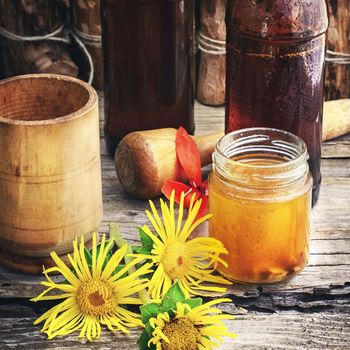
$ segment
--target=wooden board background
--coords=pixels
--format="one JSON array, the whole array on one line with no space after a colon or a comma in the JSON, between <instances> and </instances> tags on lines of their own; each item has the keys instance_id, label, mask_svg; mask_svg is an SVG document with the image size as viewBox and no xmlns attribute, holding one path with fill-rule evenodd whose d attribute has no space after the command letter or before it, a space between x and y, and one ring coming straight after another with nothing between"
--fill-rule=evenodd
<instances>
[{"instance_id":1,"label":"wooden board background","mask_svg":"<svg viewBox=\"0 0 350 350\"><path fill-rule=\"evenodd\" d=\"M234 303L223 306L226 312L236 315L236 319L228 323L229 328L239 335L236 339L226 341L219 349L350 349L350 134L336 140L324 143L322 164L323 180L319 201L312 214L311 254L309 264L299 275L287 282L271 285L233 285L228 292ZM78 342L76 335L48 341L39 332L39 327L31 325L35 319L49 305L32 303L27 300L42 290L38 283L40 278L16 274L0 268L0 349L120 349L127 348L131 350L137 349L136 341L139 335L139 330L133 330L129 336L105 331L101 340L90 344ZM109 221L118 222L126 238L132 243L138 240L136 227L147 222L144 211L147 207L147 202L132 199L125 194L119 185L115 172L113 162L108 155L101 135L101 146L103 181L104 215L99 232L107 231ZM196 134L203 134L223 130L224 108L211 108L196 104ZM103 98L100 102L101 112L103 111ZM101 114L101 128L103 123Z\"/></svg>"}]
</instances>

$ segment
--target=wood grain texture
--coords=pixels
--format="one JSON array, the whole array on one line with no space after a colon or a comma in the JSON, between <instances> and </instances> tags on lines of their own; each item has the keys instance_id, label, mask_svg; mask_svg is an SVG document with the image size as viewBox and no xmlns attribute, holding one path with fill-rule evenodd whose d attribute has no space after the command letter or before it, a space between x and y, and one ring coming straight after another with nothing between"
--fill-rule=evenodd
<instances>
[{"instance_id":1,"label":"wood grain texture","mask_svg":"<svg viewBox=\"0 0 350 350\"><path fill-rule=\"evenodd\" d=\"M328 101L324 104L323 119L323 127L322 140L324 141L332 139L350 132L350 99L342 99L338 100Z\"/></svg>"},{"instance_id":2,"label":"wood grain texture","mask_svg":"<svg viewBox=\"0 0 350 350\"><path fill-rule=\"evenodd\" d=\"M328 31L328 49L334 52L350 55L350 0L327 0L329 12L330 23ZM350 98L350 64L340 64L332 62L326 62L326 81L325 96L326 100L332 100Z\"/></svg>"},{"instance_id":3,"label":"wood grain texture","mask_svg":"<svg viewBox=\"0 0 350 350\"><path fill-rule=\"evenodd\" d=\"M183 171L177 158L175 142L177 130L172 128L164 128L155 130L135 131L125 136L118 145L114 158L115 162L115 167L120 183L125 191L133 197L147 199L156 197L162 194L161 189L166 180L170 180L184 182L188 179ZM199 152L202 166L205 166L211 163L214 150L217 142L224 135L220 133L218 134L210 134L206 136L194 136L192 137L195 142Z\"/></svg>"},{"instance_id":4,"label":"wood grain texture","mask_svg":"<svg viewBox=\"0 0 350 350\"><path fill-rule=\"evenodd\" d=\"M229 288L228 293L234 303L225 305L224 310L236 315L236 319L228 323L229 327L239 335L235 340L228 340L218 349L350 349L350 172L350 152L346 144L350 139L347 135L339 139L324 143L324 158L322 162L323 181L319 201L312 213L312 232L310 248L311 253L309 263L305 270L291 280L282 283L269 285L240 285L236 284ZM39 332L39 327L31 325L36 316L49 306L44 303L34 305L27 300L41 291L38 278L15 274L0 268L0 320L2 327L0 334L0 349L66 349L137 349L136 342L140 331L132 331L130 336L105 332L101 340L92 344L82 344L73 336L48 342ZM144 211L147 207L147 201L131 199L121 188L114 169L113 160L108 156L101 134L102 174L104 209L104 216L99 232L107 232L109 221L117 221L129 242L138 242L137 226L148 222ZM196 104L197 133L201 135L223 130L223 108L211 108ZM206 227L201 225L196 234L206 231Z\"/></svg>"},{"instance_id":5,"label":"wood grain texture","mask_svg":"<svg viewBox=\"0 0 350 350\"><path fill-rule=\"evenodd\" d=\"M98 123L98 101L96 93L89 85L76 79L55 75L32 75L8 79L0 82L0 209L0 237L2 241L1 248L18 255L34 257L46 257L54 249L60 255L72 250L72 240L77 234L86 235L89 239L100 224L102 213L102 199ZM64 102L56 102L58 93Z\"/></svg>"},{"instance_id":6,"label":"wood grain texture","mask_svg":"<svg viewBox=\"0 0 350 350\"><path fill-rule=\"evenodd\" d=\"M101 38L101 28L100 5L100 0L71 0L71 7L75 26L80 32L98 37L100 37L100 42L92 42L81 36L80 39L86 46L90 54L91 54L94 66L94 77L93 84L96 89L103 89L103 56ZM77 33L78 37L79 33Z\"/></svg>"},{"instance_id":7,"label":"wood grain texture","mask_svg":"<svg viewBox=\"0 0 350 350\"><path fill-rule=\"evenodd\" d=\"M229 329L238 334L237 338L224 343L218 350L247 349L287 349L294 350L335 349L348 349L350 345L350 315L336 315L327 313L317 314L303 314L291 312L286 314L253 314L238 315L235 320L227 323ZM17 349L79 349L109 350L116 349L137 349L137 341L140 334L140 330L134 330L127 336L117 333L104 332L101 340L90 343L81 343L75 334L65 338L60 338L45 342L45 336L38 332L38 326L31 325L35 318L31 317L14 317L1 319L2 332L0 334L0 346L2 350Z\"/></svg>"},{"instance_id":8,"label":"wood grain texture","mask_svg":"<svg viewBox=\"0 0 350 350\"><path fill-rule=\"evenodd\" d=\"M6 76L12 76L21 74L38 73L53 73L67 75L76 77L78 74L78 68L71 58L67 46L61 43L45 41L31 42L16 41L3 38L3 60ZM10 1L4 0L0 0L0 25L11 33L23 36L42 36L53 32L59 28L63 23L65 19L66 7L64 1L58 0L45 1L33 0L29 1L17 0Z\"/></svg>"},{"instance_id":9,"label":"wood grain texture","mask_svg":"<svg viewBox=\"0 0 350 350\"><path fill-rule=\"evenodd\" d=\"M213 54L209 52L218 49L225 49L226 31L225 17L226 5L227 0L201 0L201 27L200 31L207 37L211 39L223 42L223 44L217 44L200 39L200 44L205 49L201 51L200 58L199 73L196 94L199 101L207 105L215 106L224 104L225 100L226 62L226 54Z\"/></svg>"}]
</instances>

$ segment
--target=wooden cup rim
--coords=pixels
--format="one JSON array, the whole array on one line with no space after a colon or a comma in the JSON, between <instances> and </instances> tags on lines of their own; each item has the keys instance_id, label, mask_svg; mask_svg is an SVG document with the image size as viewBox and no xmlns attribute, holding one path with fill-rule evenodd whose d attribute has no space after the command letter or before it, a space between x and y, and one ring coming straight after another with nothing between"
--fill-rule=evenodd
<instances>
[{"instance_id":1,"label":"wooden cup rim","mask_svg":"<svg viewBox=\"0 0 350 350\"><path fill-rule=\"evenodd\" d=\"M88 95L88 100L82 107L75 111L71 113L59 117L41 120L28 120L12 119L0 116L0 122L5 123L11 125L16 125L37 126L57 124L66 122L71 120L80 118L95 107L98 99L97 93L93 87L87 83L79 79L67 76L55 74L27 74L25 75L21 75L1 80L0 81L0 85L2 85L26 79L37 79L50 81L51 80L57 80L64 81L78 85L86 91Z\"/></svg>"}]
</instances>

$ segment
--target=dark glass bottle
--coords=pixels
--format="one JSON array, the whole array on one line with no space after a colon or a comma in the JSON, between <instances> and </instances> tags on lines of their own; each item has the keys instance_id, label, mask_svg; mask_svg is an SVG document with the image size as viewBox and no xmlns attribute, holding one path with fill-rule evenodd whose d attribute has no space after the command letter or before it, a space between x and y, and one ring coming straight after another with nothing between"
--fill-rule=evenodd
<instances>
[{"instance_id":1,"label":"dark glass bottle","mask_svg":"<svg viewBox=\"0 0 350 350\"><path fill-rule=\"evenodd\" d=\"M127 133L137 130L184 126L190 134L194 132L194 30L193 15L194 7L193 0L102 0L101 4L102 12L103 44L105 71L105 138L109 154L113 156L118 143Z\"/></svg>"},{"instance_id":2,"label":"dark glass bottle","mask_svg":"<svg viewBox=\"0 0 350 350\"><path fill-rule=\"evenodd\" d=\"M328 24L327 6L325 0L229 0L226 14L227 36L227 74L226 97L226 132L249 127L270 127L286 130L298 135L306 142L310 156L309 163L314 182L313 193L313 204L317 202L321 178L320 168L322 125L325 47Z\"/></svg>"}]
</instances>

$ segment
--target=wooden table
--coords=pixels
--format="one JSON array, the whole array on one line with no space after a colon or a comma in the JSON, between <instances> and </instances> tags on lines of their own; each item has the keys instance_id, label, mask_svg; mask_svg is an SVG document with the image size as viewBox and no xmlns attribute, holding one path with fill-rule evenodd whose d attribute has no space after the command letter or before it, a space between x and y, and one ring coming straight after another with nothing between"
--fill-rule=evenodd
<instances>
[{"instance_id":1,"label":"wooden table","mask_svg":"<svg viewBox=\"0 0 350 350\"><path fill-rule=\"evenodd\" d=\"M274 285L233 286L228 293L235 304L225 305L225 311L236 315L236 319L228 324L229 328L239 335L235 340L226 341L220 349L350 349L350 134L337 140L324 143L322 164L323 180L319 202L312 212L313 222L311 241L311 254L309 263L303 272L288 282ZM0 349L87 349L137 349L138 330L132 331L130 336L104 331L102 339L91 344L83 344L77 340L77 334L61 339L45 340L45 336L39 333L39 327L32 324L35 319L47 306L42 303L33 304L27 299L38 294L40 278L16 274L0 268ZM101 137L101 145L103 180L104 216L100 231L107 231L108 223L112 221L118 222L126 238L132 243L138 240L137 227L147 222L144 210L148 207L146 202L129 198L120 187L115 172L113 162L107 155L105 146ZM224 108L209 108L196 104L197 135L223 130ZM101 98L101 110L103 102Z\"/></svg>"}]
</instances>

